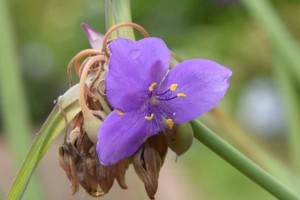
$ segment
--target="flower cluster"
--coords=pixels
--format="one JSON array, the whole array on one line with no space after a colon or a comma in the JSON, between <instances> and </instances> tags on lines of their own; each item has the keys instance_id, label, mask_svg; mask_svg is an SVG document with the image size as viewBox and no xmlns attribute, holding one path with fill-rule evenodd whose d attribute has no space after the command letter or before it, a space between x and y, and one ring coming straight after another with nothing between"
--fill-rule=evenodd
<instances>
[{"instance_id":1,"label":"flower cluster","mask_svg":"<svg viewBox=\"0 0 300 200\"><path fill-rule=\"evenodd\" d=\"M60 164L66 172L72 183L73 194L77 191L79 183L91 196L100 196L107 193L116 179L122 188L127 188L124 177L128 166L132 163L137 174L144 183L149 198L153 199L157 189L159 172L169 147L179 155L187 150L192 142L186 142L187 146L180 145L179 137L192 141L193 132L188 122L215 107L224 96L229 86L229 78L232 72L227 68L213 61L204 59L196 59L180 62L175 67L171 67L171 53L163 40L153 37L149 37L136 41L120 38L107 42L108 35L103 35L92 29L87 24L83 25L93 49L82 51L72 61L70 66L75 65L76 72L80 78L79 101L81 112L73 123L73 128L69 135L69 140L60 149ZM81 63L81 58L90 55L86 60Z\"/></svg>"}]
</instances>

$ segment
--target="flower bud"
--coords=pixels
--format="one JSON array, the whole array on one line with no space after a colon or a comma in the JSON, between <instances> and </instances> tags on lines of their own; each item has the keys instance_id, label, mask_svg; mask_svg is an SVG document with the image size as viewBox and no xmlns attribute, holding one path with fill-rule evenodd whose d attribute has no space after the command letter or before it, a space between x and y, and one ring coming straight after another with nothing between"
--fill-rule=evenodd
<instances>
[{"instance_id":1,"label":"flower bud","mask_svg":"<svg viewBox=\"0 0 300 200\"><path fill-rule=\"evenodd\" d=\"M89 114L84 116L84 123L85 131L90 139L94 144L96 144L98 139L97 134L98 136L98 131L102 123L102 120L101 120L93 115L94 114Z\"/></svg>"},{"instance_id":2,"label":"flower bud","mask_svg":"<svg viewBox=\"0 0 300 200\"><path fill-rule=\"evenodd\" d=\"M170 142L169 144L169 148L172 150L179 156L186 152L190 147L192 144L194 135L193 130L190 124L191 123L183 123L185 124L181 124L177 125L173 131L174 137Z\"/></svg>"}]
</instances>

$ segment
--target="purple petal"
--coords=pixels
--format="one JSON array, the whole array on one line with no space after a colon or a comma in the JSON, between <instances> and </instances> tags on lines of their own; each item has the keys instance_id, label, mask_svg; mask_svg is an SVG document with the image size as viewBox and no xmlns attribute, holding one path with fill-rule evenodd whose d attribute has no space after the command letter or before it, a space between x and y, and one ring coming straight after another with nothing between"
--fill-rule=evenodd
<instances>
[{"instance_id":1,"label":"purple petal","mask_svg":"<svg viewBox=\"0 0 300 200\"><path fill-rule=\"evenodd\" d=\"M132 156L147 139L159 131L159 127L156 123L156 120L146 120L143 112L139 113L134 112L126 113L121 117L115 110L105 120L100 129L99 129L97 146L96 149L101 164L105 165L109 165L117 163L121 159Z\"/></svg>"},{"instance_id":2,"label":"purple petal","mask_svg":"<svg viewBox=\"0 0 300 200\"><path fill-rule=\"evenodd\" d=\"M145 93L149 93L148 87L154 82L158 85L166 74L168 70L170 59L170 52L165 43L160 38L145 38L136 42L127 39L119 38L110 43L109 47L111 54L109 65L109 70L105 79L106 87L106 93L110 104L115 108L124 111L130 111L138 108L145 101Z\"/></svg>"},{"instance_id":3,"label":"purple petal","mask_svg":"<svg viewBox=\"0 0 300 200\"><path fill-rule=\"evenodd\" d=\"M166 113L167 117L172 118L175 123L182 123L190 121L196 118L202 114L209 111L218 104L225 94L230 84L229 79L232 73L229 69L213 61L203 59L187 60L179 64L169 72L162 86L162 90L167 90L171 84L178 84L177 90L173 92L174 96L178 93L182 93L186 94L186 97L178 97L172 100L161 102L160 107Z\"/></svg>"},{"instance_id":4,"label":"purple petal","mask_svg":"<svg viewBox=\"0 0 300 200\"><path fill-rule=\"evenodd\" d=\"M83 27L85 31L91 46L94 49L102 49L103 45L103 43L104 35L91 28L90 26L84 23L82 23L82 27Z\"/></svg>"}]
</instances>

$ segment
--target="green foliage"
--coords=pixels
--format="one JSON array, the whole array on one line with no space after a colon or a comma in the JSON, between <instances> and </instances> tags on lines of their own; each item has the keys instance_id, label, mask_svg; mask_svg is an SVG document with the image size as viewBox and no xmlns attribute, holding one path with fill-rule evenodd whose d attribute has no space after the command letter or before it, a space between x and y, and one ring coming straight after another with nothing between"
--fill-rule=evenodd
<instances>
[{"instance_id":1,"label":"green foliage","mask_svg":"<svg viewBox=\"0 0 300 200\"><path fill-rule=\"evenodd\" d=\"M78 85L74 85L68 92L66 92L64 96L60 96L56 105L36 137L24 162L21 169L18 174L6 198L10 200L18 199L22 198L25 191L32 175L35 169L43 157L50 146L54 141L63 131L67 125L65 120L70 121L80 112L80 108L78 102ZM65 110L64 111L65 115L62 114L61 109Z\"/></svg>"}]
</instances>

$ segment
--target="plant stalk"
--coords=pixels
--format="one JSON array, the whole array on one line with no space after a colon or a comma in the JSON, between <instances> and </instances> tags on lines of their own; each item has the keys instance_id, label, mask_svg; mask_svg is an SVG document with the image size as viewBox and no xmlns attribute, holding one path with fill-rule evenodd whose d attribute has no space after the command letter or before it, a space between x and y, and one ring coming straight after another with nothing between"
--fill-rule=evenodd
<instances>
[{"instance_id":1,"label":"plant stalk","mask_svg":"<svg viewBox=\"0 0 300 200\"><path fill-rule=\"evenodd\" d=\"M231 145L224 140L215 133L209 129L204 125L198 121L194 119L191 123L194 133L196 139L204 144L213 151L250 179L270 193L276 197L280 199L291 200L295 200L300 199L296 194L280 182L249 159L242 154Z\"/></svg>"},{"instance_id":2,"label":"plant stalk","mask_svg":"<svg viewBox=\"0 0 300 200\"><path fill-rule=\"evenodd\" d=\"M120 23L125 22L132 22L130 4L130 0L106 0L106 28L108 30L113 26ZM134 40L135 39L134 32L132 27L124 27L117 30L116 33L112 34L112 39L113 39L121 37L130 39Z\"/></svg>"}]
</instances>

